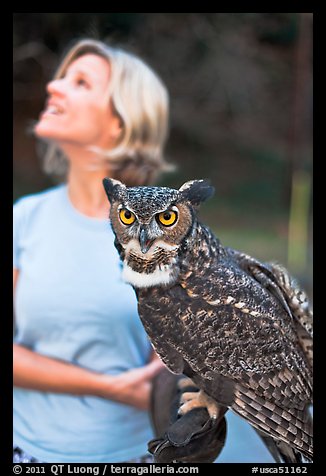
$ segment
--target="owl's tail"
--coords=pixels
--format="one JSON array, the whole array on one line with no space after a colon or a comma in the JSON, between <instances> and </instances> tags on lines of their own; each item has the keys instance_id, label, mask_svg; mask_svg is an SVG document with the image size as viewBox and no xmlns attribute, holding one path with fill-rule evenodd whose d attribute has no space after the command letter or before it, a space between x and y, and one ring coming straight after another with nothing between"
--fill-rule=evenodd
<instances>
[{"instance_id":1,"label":"owl's tail","mask_svg":"<svg viewBox=\"0 0 326 476\"><path fill-rule=\"evenodd\" d=\"M276 440L270 436L256 428L255 429L264 443L274 459L276 463L302 463L303 459L301 453L295 450L289 445L282 441Z\"/></svg>"},{"instance_id":2,"label":"owl's tail","mask_svg":"<svg viewBox=\"0 0 326 476\"><path fill-rule=\"evenodd\" d=\"M312 461L313 454L312 420L307 408L304 412L289 408L279 408L275 403L268 402L256 396L253 398L248 390L239 386L236 392L234 402L231 407L235 412L246 419L256 429L260 432L276 440L276 447L271 451L270 446L268 446L273 455L277 452L283 459L292 460L289 462L298 462L298 452L308 461ZM270 441L266 439L265 443L271 445Z\"/></svg>"}]
</instances>

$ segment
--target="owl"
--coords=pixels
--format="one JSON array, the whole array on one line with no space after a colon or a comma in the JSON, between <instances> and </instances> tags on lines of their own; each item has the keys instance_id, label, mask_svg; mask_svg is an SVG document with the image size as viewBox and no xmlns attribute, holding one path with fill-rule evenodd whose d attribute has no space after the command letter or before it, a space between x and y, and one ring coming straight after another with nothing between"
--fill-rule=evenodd
<instances>
[{"instance_id":1,"label":"owl","mask_svg":"<svg viewBox=\"0 0 326 476\"><path fill-rule=\"evenodd\" d=\"M110 220L115 236L115 245L121 258L123 279L132 285L136 293L140 318L155 350L170 370L177 374L183 374L193 382L199 391L184 393L180 413L185 414L195 407L205 407L213 420L229 409L247 420L267 441L271 441L285 462L311 461L313 454L312 421L310 413L312 402L312 312L305 294L285 269L278 264L263 263L244 253L222 245L209 228L198 221L197 214L199 205L213 194L214 190L206 180L188 181L177 190L165 187L128 187L116 180L105 178L103 182L110 204Z\"/></svg>"}]
</instances>

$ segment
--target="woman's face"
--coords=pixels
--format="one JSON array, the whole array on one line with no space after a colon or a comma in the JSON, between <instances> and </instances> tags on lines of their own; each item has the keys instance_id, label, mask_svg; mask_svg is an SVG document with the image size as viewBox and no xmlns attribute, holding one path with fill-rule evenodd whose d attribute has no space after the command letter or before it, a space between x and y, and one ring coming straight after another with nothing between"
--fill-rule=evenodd
<instances>
[{"instance_id":1,"label":"woman's face","mask_svg":"<svg viewBox=\"0 0 326 476\"><path fill-rule=\"evenodd\" d=\"M113 112L107 100L107 90L110 78L110 65L104 58L94 54L85 54L72 62L67 69L64 77L52 81L46 86L49 96L45 107L35 128L36 135L54 141L59 145L70 144L85 146L94 146L108 148L113 147L121 132L120 120Z\"/></svg>"}]
</instances>

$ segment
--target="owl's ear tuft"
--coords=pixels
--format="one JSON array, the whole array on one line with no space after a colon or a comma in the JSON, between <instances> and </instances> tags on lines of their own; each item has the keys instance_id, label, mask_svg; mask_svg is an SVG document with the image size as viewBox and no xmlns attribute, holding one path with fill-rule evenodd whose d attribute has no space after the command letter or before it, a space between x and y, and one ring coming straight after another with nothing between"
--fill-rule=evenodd
<instances>
[{"instance_id":1,"label":"owl's ear tuft","mask_svg":"<svg viewBox=\"0 0 326 476\"><path fill-rule=\"evenodd\" d=\"M103 181L103 185L108 198L111 204L115 200L123 198L125 195L126 190L126 186L121 182L119 180L108 178L104 178Z\"/></svg>"},{"instance_id":2,"label":"owl's ear tuft","mask_svg":"<svg viewBox=\"0 0 326 476\"><path fill-rule=\"evenodd\" d=\"M193 180L185 183L181 186L179 190L180 194L180 198L185 200L190 201L193 206L199 206L201 202L205 201L211 197L214 194L215 190L213 186L211 186L208 180Z\"/></svg>"}]
</instances>

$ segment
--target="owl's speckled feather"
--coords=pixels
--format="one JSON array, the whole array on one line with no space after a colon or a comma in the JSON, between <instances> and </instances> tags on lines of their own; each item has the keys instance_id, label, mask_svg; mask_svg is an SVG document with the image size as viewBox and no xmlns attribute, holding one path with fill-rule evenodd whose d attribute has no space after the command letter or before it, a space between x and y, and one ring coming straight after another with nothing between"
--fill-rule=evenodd
<instances>
[{"instance_id":1,"label":"owl's speckled feather","mask_svg":"<svg viewBox=\"0 0 326 476\"><path fill-rule=\"evenodd\" d=\"M107 180L105 186L111 205L111 220L121 258L137 294L140 317L157 353L173 372L185 374L220 405L227 407L243 417L259 431L273 438L282 454L290 454L288 461L297 461L297 452L312 460L312 426L308 408L312 401L312 315L306 295L284 268L277 264L263 263L245 254L223 246L208 228L197 222L196 213L197 206L212 193L211 187L203 181L188 182L178 190L155 187L126 188L119 182ZM173 209L177 211L177 221L171 226L163 226L158 217L160 212ZM126 228L119 219L121 205L135 214L135 223ZM149 241L148 252L141 251L137 240L144 226ZM149 284L148 277L153 277L155 285Z\"/></svg>"}]
</instances>

